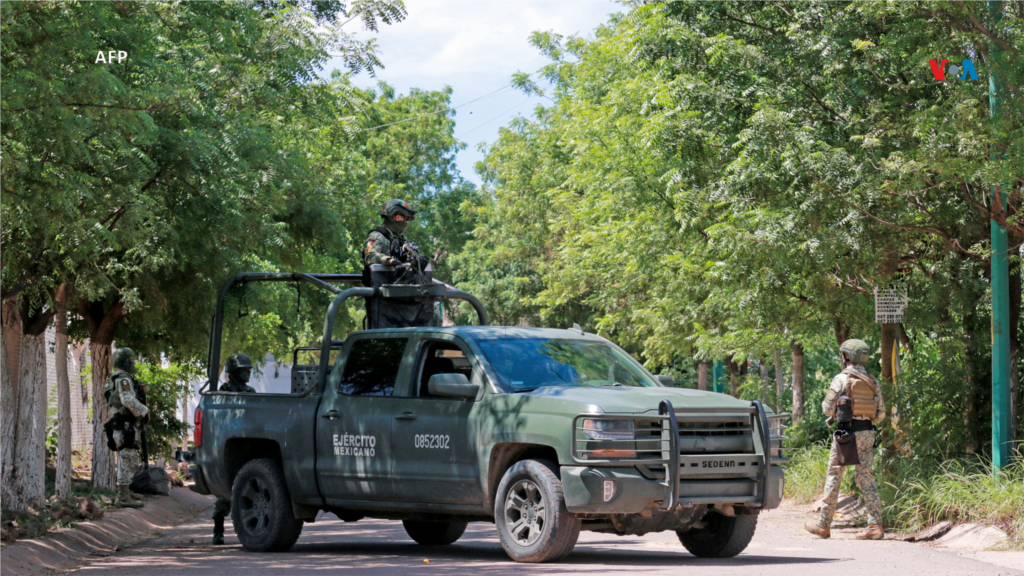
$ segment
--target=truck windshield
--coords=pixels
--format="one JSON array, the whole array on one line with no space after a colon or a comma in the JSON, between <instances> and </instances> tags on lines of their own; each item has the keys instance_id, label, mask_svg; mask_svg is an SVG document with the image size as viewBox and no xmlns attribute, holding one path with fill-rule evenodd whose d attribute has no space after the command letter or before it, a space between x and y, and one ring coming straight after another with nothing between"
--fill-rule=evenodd
<instances>
[{"instance_id":1,"label":"truck windshield","mask_svg":"<svg viewBox=\"0 0 1024 576\"><path fill-rule=\"evenodd\" d=\"M612 386L654 387L659 385L624 353L602 342L564 339L528 338L524 339L498 339L478 341L483 353L499 375L502 385L511 392L524 392L546 386L585 386L589 387Z\"/></svg>"}]
</instances>

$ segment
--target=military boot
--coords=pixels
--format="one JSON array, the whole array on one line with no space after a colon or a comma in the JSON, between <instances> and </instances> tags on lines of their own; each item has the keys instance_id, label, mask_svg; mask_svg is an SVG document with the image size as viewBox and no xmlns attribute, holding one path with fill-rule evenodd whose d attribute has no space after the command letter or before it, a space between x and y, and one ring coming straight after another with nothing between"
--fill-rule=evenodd
<instances>
[{"instance_id":1,"label":"military boot","mask_svg":"<svg viewBox=\"0 0 1024 576\"><path fill-rule=\"evenodd\" d=\"M213 536L212 545L224 545L224 518L220 517L214 517L214 524Z\"/></svg>"},{"instance_id":2,"label":"military boot","mask_svg":"<svg viewBox=\"0 0 1024 576\"><path fill-rule=\"evenodd\" d=\"M819 521L812 520L805 523L805 529L809 532L818 536L823 539L827 539L830 538L830 527L821 526Z\"/></svg>"},{"instance_id":3,"label":"military boot","mask_svg":"<svg viewBox=\"0 0 1024 576\"><path fill-rule=\"evenodd\" d=\"M132 495L128 485L119 485L117 494L114 505L118 508L142 508L143 504L141 500L136 500Z\"/></svg>"},{"instance_id":4,"label":"military boot","mask_svg":"<svg viewBox=\"0 0 1024 576\"><path fill-rule=\"evenodd\" d=\"M855 535L856 539L865 540L878 540L884 538L884 531L881 524L870 524L865 532Z\"/></svg>"}]
</instances>

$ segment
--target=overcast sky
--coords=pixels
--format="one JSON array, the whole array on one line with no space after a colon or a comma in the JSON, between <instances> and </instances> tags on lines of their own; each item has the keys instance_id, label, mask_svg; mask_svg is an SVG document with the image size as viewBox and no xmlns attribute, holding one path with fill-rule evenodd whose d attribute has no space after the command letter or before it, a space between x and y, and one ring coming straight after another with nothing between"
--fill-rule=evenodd
<instances>
[{"instance_id":1,"label":"overcast sky","mask_svg":"<svg viewBox=\"0 0 1024 576\"><path fill-rule=\"evenodd\" d=\"M517 0L513 2L490 0L405 0L408 16L402 23L382 27L378 33L361 33L362 38L376 37L379 55L386 68L377 72L377 79L363 73L352 80L359 87L373 87L381 79L405 94L409 89L438 90L449 84L453 89L452 104L458 106L494 92L509 84L512 75L517 72L534 72L548 62L527 40L532 31L552 31L565 35L588 35L611 14L624 11L624 5L607 0ZM481 182L472 167L483 157L476 149L480 142L494 143L499 129L517 114L529 116L538 103L548 101L536 96L528 97L517 90L507 89L457 110L455 136L469 146L457 156L458 167L463 177L477 183ZM324 75L329 75L330 65Z\"/></svg>"}]
</instances>

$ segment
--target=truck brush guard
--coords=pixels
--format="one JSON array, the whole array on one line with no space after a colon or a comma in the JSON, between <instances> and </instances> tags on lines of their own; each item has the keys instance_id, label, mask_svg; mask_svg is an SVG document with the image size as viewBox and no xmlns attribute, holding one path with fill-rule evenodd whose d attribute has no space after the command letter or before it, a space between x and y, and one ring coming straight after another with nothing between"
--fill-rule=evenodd
<instances>
[{"instance_id":1,"label":"truck brush guard","mask_svg":"<svg viewBox=\"0 0 1024 576\"><path fill-rule=\"evenodd\" d=\"M613 467L662 466L665 471L666 496L662 506L663 510L670 511L680 504L681 481L688 480L755 478L758 494L742 499L762 505L768 488L769 466L787 462L782 453L782 421L788 414L768 416L761 402L753 401L749 407L727 408L674 408L670 401L664 400L659 403L658 415L638 414L579 414L574 419L573 459L577 464ZM706 499L699 497L686 497L687 504L697 504Z\"/></svg>"}]
</instances>

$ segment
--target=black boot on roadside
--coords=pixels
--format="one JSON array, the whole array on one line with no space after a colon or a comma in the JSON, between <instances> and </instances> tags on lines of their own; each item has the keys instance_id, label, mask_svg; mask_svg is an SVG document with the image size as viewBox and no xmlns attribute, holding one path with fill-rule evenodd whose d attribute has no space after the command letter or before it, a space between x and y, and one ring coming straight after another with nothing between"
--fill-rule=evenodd
<instances>
[{"instance_id":1,"label":"black boot on roadside","mask_svg":"<svg viewBox=\"0 0 1024 576\"><path fill-rule=\"evenodd\" d=\"M224 519L219 517L214 519L214 531L212 543L214 545L224 545Z\"/></svg>"}]
</instances>

